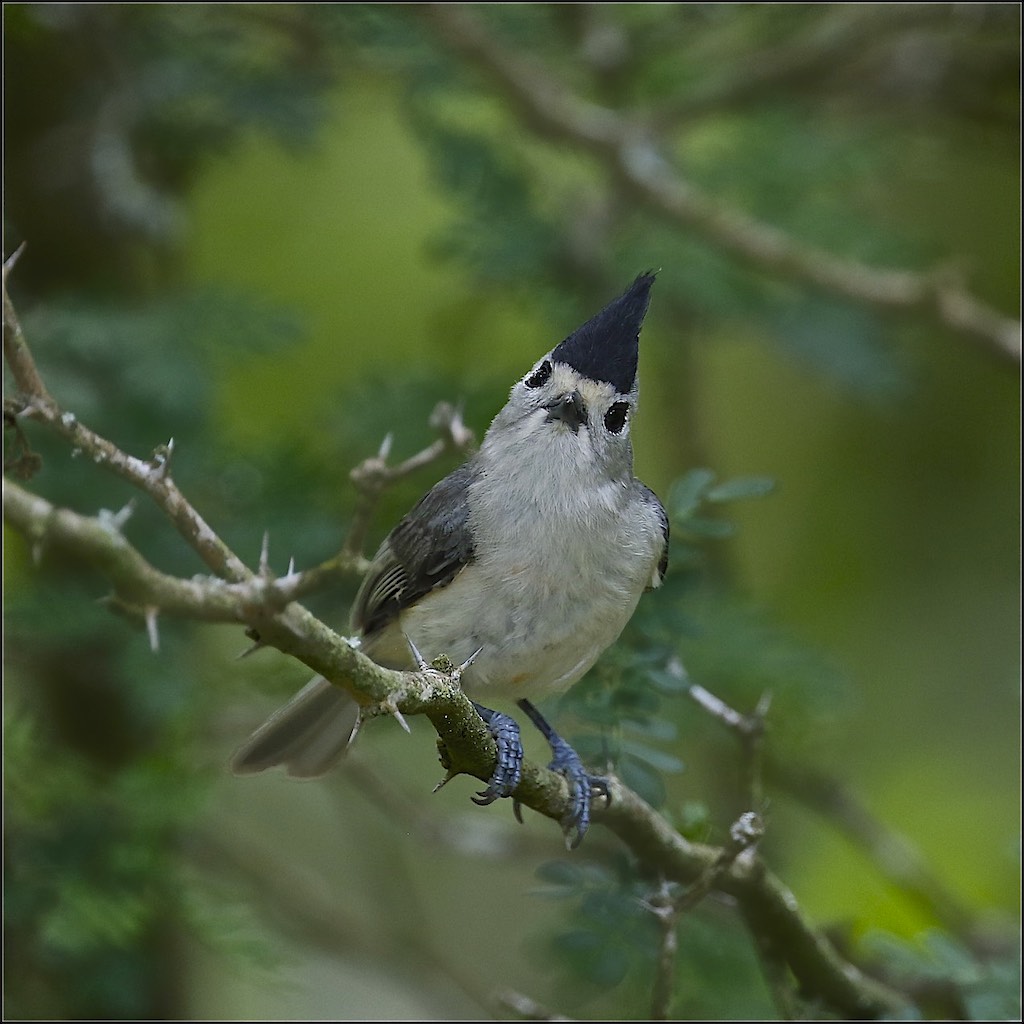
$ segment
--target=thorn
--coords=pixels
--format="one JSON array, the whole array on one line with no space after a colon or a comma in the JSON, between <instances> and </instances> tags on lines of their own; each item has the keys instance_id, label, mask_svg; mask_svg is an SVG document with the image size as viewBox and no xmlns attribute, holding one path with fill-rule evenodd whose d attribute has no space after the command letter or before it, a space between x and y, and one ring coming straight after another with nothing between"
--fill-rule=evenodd
<instances>
[{"instance_id":1,"label":"thorn","mask_svg":"<svg viewBox=\"0 0 1024 1024\"><path fill-rule=\"evenodd\" d=\"M155 477L158 479L165 479L169 474L170 466L174 450L174 440L172 436L167 443L158 445L151 456L150 464L155 470Z\"/></svg>"},{"instance_id":2,"label":"thorn","mask_svg":"<svg viewBox=\"0 0 1024 1024\"><path fill-rule=\"evenodd\" d=\"M439 401L433 409L428 419L428 425L436 432L450 435L452 423L458 414L458 410L446 401Z\"/></svg>"},{"instance_id":3,"label":"thorn","mask_svg":"<svg viewBox=\"0 0 1024 1024\"><path fill-rule=\"evenodd\" d=\"M20 258L26 248L27 242L23 240L21 244L12 252L4 262L3 267L3 275L5 280L8 274L14 267Z\"/></svg>"},{"instance_id":4,"label":"thorn","mask_svg":"<svg viewBox=\"0 0 1024 1024\"><path fill-rule=\"evenodd\" d=\"M159 608L152 606L148 606L145 610L145 621L151 649L153 653L159 652L159 643L158 620Z\"/></svg>"},{"instance_id":5,"label":"thorn","mask_svg":"<svg viewBox=\"0 0 1024 1024\"><path fill-rule=\"evenodd\" d=\"M111 524L120 532L122 528L128 521L134 512L136 505L136 500L133 496L125 505L125 506L112 516L111 520Z\"/></svg>"},{"instance_id":6,"label":"thorn","mask_svg":"<svg viewBox=\"0 0 1024 1024\"><path fill-rule=\"evenodd\" d=\"M288 570L286 576L290 577L295 575L295 562L294 557L290 557L288 566Z\"/></svg>"},{"instance_id":7,"label":"thorn","mask_svg":"<svg viewBox=\"0 0 1024 1024\"><path fill-rule=\"evenodd\" d=\"M34 416L42 411L42 403L35 397L30 397L22 409L18 414L20 416L30 417Z\"/></svg>"},{"instance_id":8,"label":"thorn","mask_svg":"<svg viewBox=\"0 0 1024 1024\"><path fill-rule=\"evenodd\" d=\"M478 648L459 666L457 668L453 674L456 678L460 677L465 670L468 669L480 654L484 648L483 646Z\"/></svg>"},{"instance_id":9,"label":"thorn","mask_svg":"<svg viewBox=\"0 0 1024 1024\"><path fill-rule=\"evenodd\" d=\"M433 794L438 792L460 773L449 769L446 773L445 777L433 788L432 793Z\"/></svg>"},{"instance_id":10,"label":"thorn","mask_svg":"<svg viewBox=\"0 0 1024 1024\"><path fill-rule=\"evenodd\" d=\"M406 733L411 734L411 730L405 718L400 710L396 707L391 712L393 716Z\"/></svg>"},{"instance_id":11,"label":"thorn","mask_svg":"<svg viewBox=\"0 0 1024 1024\"><path fill-rule=\"evenodd\" d=\"M245 630L245 636L253 642L252 646L241 653L237 656L237 660L241 660L267 645L262 640L257 630L250 627Z\"/></svg>"},{"instance_id":12,"label":"thorn","mask_svg":"<svg viewBox=\"0 0 1024 1024\"><path fill-rule=\"evenodd\" d=\"M474 441L473 431L466 426L463 418L464 408L464 400L460 399L455 408L448 429L450 439L456 448L465 449L472 445Z\"/></svg>"},{"instance_id":13,"label":"thorn","mask_svg":"<svg viewBox=\"0 0 1024 1024\"><path fill-rule=\"evenodd\" d=\"M259 562L259 572L261 576L270 577L269 556L269 530L264 532Z\"/></svg>"},{"instance_id":14,"label":"thorn","mask_svg":"<svg viewBox=\"0 0 1024 1024\"><path fill-rule=\"evenodd\" d=\"M236 660L241 660L251 655L266 646L265 643L257 639L252 645L237 655Z\"/></svg>"},{"instance_id":15,"label":"thorn","mask_svg":"<svg viewBox=\"0 0 1024 1024\"><path fill-rule=\"evenodd\" d=\"M393 433L389 432L383 439L378 452L378 457L382 462L386 462L391 452L393 440Z\"/></svg>"},{"instance_id":16,"label":"thorn","mask_svg":"<svg viewBox=\"0 0 1024 1024\"><path fill-rule=\"evenodd\" d=\"M635 902L645 910L660 920L668 923L680 912L674 903L672 889L668 882L662 877L657 891L653 893L650 899L642 897L636 897Z\"/></svg>"},{"instance_id":17,"label":"thorn","mask_svg":"<svg viewBox=\"0 0 1024 1024\"><path fill-rule=\"evenodd\" d=\"M464 425L464 414L465 402L464 398L459 398L455 405L452 414L450 426L450 431L457 442L459 442L461 435L466 434L466 429Z\"/></svg>"},{"instance_id":18,"label":"thorn","mask_svg":"<svg viewBox=\"0 0 1024 1024\"><path fill-rule=\"evenodd\" d=\"M420 671L427 671L431 666L426 662L421 653L409 635L403 632L403 635Z\"/></svg>"},{"instance_id":19,"label":"thorn","mask_svg":"<svg viewBox=\"0 0 1024 1024\"><path fill-rule=\"evenodd\" d=\"M773 696L772 691L766 689L762 694L758 701L755 711L755 715L759 718L765 718L769 712L772 702Z\"/></svg>"},{"instance_id":20,"label":"thorn","mask_svg":"<svg viewBox=\"0 0 1024 1024\"><path fill-rule=\"evenodd\" d=\"M349 747L353 743L361 729L363 724L363 709L361 706L358 714L354 723L348 739L347 744Z\"/></svg>"}]
</instances>

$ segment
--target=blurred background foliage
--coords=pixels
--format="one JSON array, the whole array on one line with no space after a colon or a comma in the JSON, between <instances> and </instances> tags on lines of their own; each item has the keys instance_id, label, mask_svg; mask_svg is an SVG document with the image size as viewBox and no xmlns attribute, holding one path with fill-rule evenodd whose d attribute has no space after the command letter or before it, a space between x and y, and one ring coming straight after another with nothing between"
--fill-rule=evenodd
<instances>
[{"instance_id":1,"label":"blurred background foliage","mask_svg":"<svg viewBox=\"0 0 1024 1024\"><path fill-rule=\"evenodd\" d=\"M50 391L90 426L141 457L174 436L176 479L203 515L252 564L268 529L274 568L310 565L337 551L356 500L346 474L392 433L397 458L427 445L433 404L458 400L479 437L524 368L647 267L661 268L642 345L636 469L674 511L673 563L665 589L646 598L622 641L553 713L594 759L608 758L688 836L720 842L741 806L736 743L684 694L687 675L745 712L770 690L767 860L844 950L887 976L942 992L936 1015L1015 1016L1019 892L1019 366L925 314L894 316L822 292L786 268L740 263L703 230L668 221L572 134L551 139L452 38L444 9L390 5L8 5L4 6L5 256L26 240L10 289ZM9 1018L458 1018L494 1013L494 992L512 989L577 1017L646 1018L658 930L639 902L651 888L600 828L569 857L552 822L471 807L468 780L429 796L437 777L430 729L415 721L411 740L386 723L368 728L350 765L317 785L226 776L230 750L306 673L273 651L240 662L241 630L162 621L159 655L136 623L110 614L102 578L5 532L5 1012ZM958 267L978 298L1015 317L1019 298L1019 5L911 5L474 5L465 9L512 64L536 62L585 101L648 115L676 172L723 206L761 219L800 241L883 268ZM742 926L725 904L708 899L682 922L674 1014L701 1020L776 1014ZM826 778L918 849L940 893L921 899L843 835L843 815L809 795ZM29 485L51 500L89 514L124 506L130 489L27 425L44 465ZM140 500L127 535L157 566L185 577L203 568L156 512ZM371 545L451 463L440 463L385 496ZM355 582L308 602L327 621L343 625Z\"/></svg>"}]
</instances>

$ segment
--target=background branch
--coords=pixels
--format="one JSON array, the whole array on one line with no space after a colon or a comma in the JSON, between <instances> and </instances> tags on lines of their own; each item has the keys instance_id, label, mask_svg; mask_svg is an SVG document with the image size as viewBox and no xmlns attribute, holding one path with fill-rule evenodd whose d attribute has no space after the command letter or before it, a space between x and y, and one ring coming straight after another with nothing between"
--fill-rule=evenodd
<instances>
[{"instance_id":1,"label":"background branch","mask_svg":"<svg viewBox=\"0 0 1024 1024\"><path fill-rule=\"evenodd\" d=\"M764 802L762 771L763 743L766 717L770 706L770 693L763 694L752 714L743 714L738 712L699 684L690 682L686 694L711 715L721 721L732 731L739 741L741 750L741 790L740 799L745 809L763 812Z\"/></svg>"},{"instance_id":2,"label":"background branch","mask_svg":"<svg viewBox=\"0 0 1024 1024\"><path fill-rule=\"evenodd\" d=\"M355 956L369 967L386 965L389 973L396 971L401 975L426 978L456 987L483 1013L490 1012L495 997L473 974L438 951L425 932L414 927L409 917L394 923L395 927L381 934L380 921L373 922L376 927L350 917L336 887L325 880L313 880L302 872L282 866L278 858L252 841L237 845L227 843L215 836L207 835L190 842L188 852L194 862L208 866L216 864L245 885L252 903L281 929L306 944L336 955L342 952ZM399 964L394 964L393 951L396 945L406 951Z\"/></svg>"},{"instance_id":3,"label":"background branch","mask_svg":"<svg viewBox=\"0 0 1024 1024\"><path fill-rule=\"evenodd\" d=\"M807 807L831 822L851 843L868 857L877 871L896 886L945 928L957 935L984 955L991 952L992 935L988 934L978 918L958 896L936 876L920 852L907 837L892 829L870 812L849 788L815 770L805 766L798 768L772 761L768 769L772 781Z\"/></svg>"},{"instance_id":4,"label":"background branch","mask_svg":"<svg viewBox=\"0 0 1024 1024\"><path fill-rule=\"evenodd\" d=\"M874 45L887 43L894 33L911 28L944 23L951 17L950 9L946 5L890 4L883 9L870 5L838 5L823 12L823 16L804 33L758 49L749 54L741 67L731 69L729 74L707 83L697 83L691 90L661 104L651 119L652 127L660 134L674 126L690 123L705 116L764 101L768 97L811 83L816 86L831 73L848 67L847 55L869 53Z\"/></svg>"},{"instance_id":5,"label":"background branch","mask_svg":"<svg viewBox=\"0 0 1024 1024\"><path fill-rule=\"evenodd\" d=\"M43 421L72 447L88 456L93 462L118 475L149 495L168 516L179 532L213 572L221 578L237 582L251 578L252 573L186 500L168 473L174 443L159 447L148 462L129 455L79 422L74 413L62 410L44 386L24 337L20 322L8 293L4 279L4 345L5 357L20 393L18 415Z\"/></svg>"},{"instance_id":6,"label":"background branch","mask_svg":"<svg viewBox=\"0 0 1024 1024\"><path fill-rule=\"evenodd\" d=\"M1003 315L975 297L949 268L925 272L873 267L800 241L781 230L706 194L666 159L664 140L655 135L649 117L639 112L620 113L577 97L548 70L505 47L485 30L479 19L456 5L432 3L419 8L441 42L484 72L529 127L546 137L571 142L576 148L590 152L643 203L686 231L693 230L730 255L757 269L883 312L928 311L952 330L1019 364L1021 353L1021 321Z\"/></svg>"}]
</instances>

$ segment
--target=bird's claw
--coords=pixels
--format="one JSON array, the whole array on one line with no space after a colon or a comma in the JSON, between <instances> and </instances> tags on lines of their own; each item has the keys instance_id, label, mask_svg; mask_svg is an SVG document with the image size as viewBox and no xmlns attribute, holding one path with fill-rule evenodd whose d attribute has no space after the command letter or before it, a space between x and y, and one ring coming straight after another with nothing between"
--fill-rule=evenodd
<instances>
[{"instance_id":1,"label":"bird's claw","mask_svg":"<svg viewBox=\"0 0 1024 1024\"><path fill-rule=\"evenodd\" d=\"M570 850L580 845L590 825L592 804L595 796L610 801L610 783L606 777L588 774L578 753L551 728L528 702L519 703L541 729L551 746L552 759L548 766L549 770L559 773L567 780L571 804L560 822ZM521 779L523 751L518 724L511 717L474 703L475 708L494 738L497 746L496 768L486 787L471 798L477 805L486 806L501 798L511 796ZM522 823L521 802L512 797L513 811L516 820Z\"/></svg>"},{"instance_id":2,"label":"bird's claw","mask_svg":"<svg viewBox=\"0 0 1024 1024\"><path fill-rule=\"evenodd\" d=\"M486 788L470 798L479 805L486 806L501 798L510 796L518 785L522 775L522 762L524 756L519 727L515 720L505 714L474 704L478 713L487 726L497 746L496 767Z\"/></svg>"},{"instance_id":3,"label":"bird's claw","mask_svg":"<svg viewBox=\"0 0 1024 1024\"><path fill-rule=\"evenodd\" d=\"M584 767L581 759L574 749L556 734L551 740L553 758L547 767L566 778L570 795L570 807L560 822L565 835L567 848L574 849L580 845L590 825L592 800L596 796L604 797L607 802L610 798L609 780L602 776L590 775Z\"/></svg>"}]
</instances>

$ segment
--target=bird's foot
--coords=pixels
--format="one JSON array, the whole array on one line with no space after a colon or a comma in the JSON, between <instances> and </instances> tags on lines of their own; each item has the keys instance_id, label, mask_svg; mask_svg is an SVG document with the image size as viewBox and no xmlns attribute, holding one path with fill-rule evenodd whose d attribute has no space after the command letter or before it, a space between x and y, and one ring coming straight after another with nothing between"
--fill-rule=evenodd
<instances>
[{"instance_id":1,"label":"bird's foot","mask_svg":"<svg viewBox=\"0 0 1024 1024\"><path fill-rule=\"evenodd\" d=\"M610 801L609 780L602 776L592 775L588 773L575 749L554 730L535 707L528 700L521 700L517 703L547 739L553 756L548 768L566 777L569 789L570 807L560 821L568 849L575 849L580 845L590 825L593 796L601 796ZM521 820L519 809L515 804L514 809L517 818Z\"/></svg>"},{"instance_id":2,"label":"bird's foot","mask_svg":"<svg viewBox=\"0 0 1024 1024\"><path fill-rule=\"evenodd\" d=\"M574 849L580 845L589 827L591 819L591 808L594 797L603 797L607 802L610 798L609 779L588 773L575 749L556 733L549 740L554 755L547 768L566 777L570 794L570 807L560 822L565 835L567 848Z\"/></svg>"},{"instance_id":3,"label":"bird's foot","mask_svg":"<svg viewBox=\"0 0 1024 1024\"><path fill-rule=\"evenodd\" d=\"M495 740L497 751L496 767L487 787L471 798L477 805L486 806L501 798L510 796L521 779L524 754L518 724L510 716L484 707L474 702L474 706Z\"/></svg>"}]
</instances>

